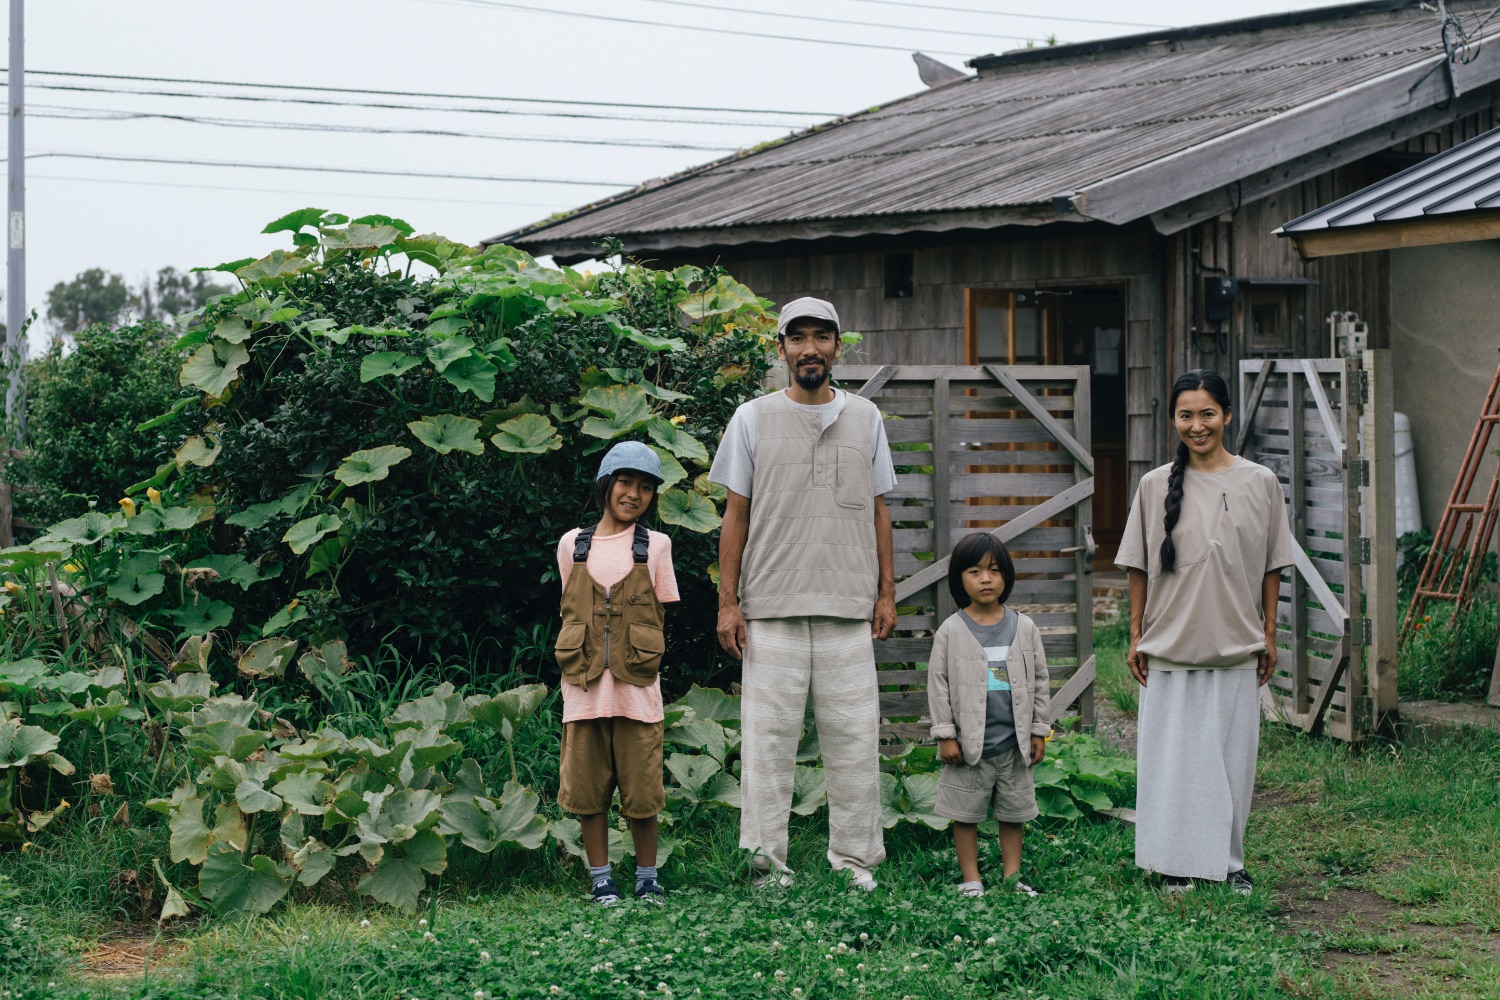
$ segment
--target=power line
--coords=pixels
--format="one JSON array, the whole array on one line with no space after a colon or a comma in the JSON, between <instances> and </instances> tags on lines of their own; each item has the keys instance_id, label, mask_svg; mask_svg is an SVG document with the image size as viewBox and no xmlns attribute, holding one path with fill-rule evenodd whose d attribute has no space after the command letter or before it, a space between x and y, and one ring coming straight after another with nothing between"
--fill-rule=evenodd
<instances>
[{"instance_id":1,"label":"power line","mask_svg":"<svg viewBox=\"0 0 1500 1000\"><path fill-rule=\"evenodd\" d=\"M148 112L45 105L29 105L27 117L64 120L116 121L161 120L234 128L384 135L410 135L604 146L631 148L653 148L721 152L732 151L738 147L626 138L605 138L595 139L554 136L529 136L428 128L409 128L317 123L285 122Z\"/></svg>"},{"instance_id":2,"label":"power line","mask_svg":"<svg viewBox=\"0 0 1500 1000\"><path fill-rule=\"evenodd\" d=\"M581 112L548 112L498 108L445 107L375 102L346 101L305 97L283 97L246 94L212 94L177 91L41 83L28 85L30 89L70 92L115 94L300 105L365 108L372 109L574 119L647 122L653 123L765 128L801 128L806 126L758 121L737 121L695 118L675 118Z\"/></svg>"},{"instance_id":3,"label":"power line","mask_svg":"<svg viewBox=\"0 0 1500 1000\"><path fill-rule=\"evenodd\" d=\"M302 197L337 197L395 201L402 200L441 203L511 207L555 208L557 202L529 202L444 198L407 194L378 194L275 188L260 188L224 185L187 184L172 182L132 180L117 178L89 178L69 176L28 174L28 181L41 180L79 182L93 184L111 184L229 192L262 193Z\"/></svg>"},{"instance_id":4,"label":"power line","mask_svg":"<svg viewBox=\"0 0 1500 1000\"><path fill-rule=\"evenodd\" d=\"M1025 13L907 2L900 0L853 0L851 1L927 11L940 11L1061 22L1155 29L1172 27L1167 25L1136 22L1072 17L1058 15Z\"/></svg>"},{"instance_id":5,"label":"power line","mask_svg":"<svg viewBox=\"0 0 1500 1000\"><path fill-rule=\"evenodd\" d=\"M737 13L878 29L913 31L932 34L961 35L967 37L988 38L1023 42L1029 40L1022 36L1000 35L940 28L929 28L912 25L894 25L812 15L722 6L688 0L644 0L648 2L713 11L721 13Z\"/></svg>"},{"instance_id":6,"label":"power line","mask_svg":"<svg viewBox=\"0 0 1500 1000\"><path fill-rule=\"evenodd\" d=\"M752 109L710 106L699 106L555 99L409 91L219 80L27 69L26 75L75 77L79 78L248 88L397 97L509 102L560 105L726 113L802 115L820 117L836 117L838 113L771 109ZM7 71L0 67L0 74Z\"/></svg>"},{"instance_id":7,"label":"power line","mask_svg":"<svg viewBox=\"0 0 1500 1000\"><path fill-rule=\"evenodd\" d=\"M602 21L765 39L786 42L798 42L910 53L911 47L830 39L825 39L656 21L585 12L561 10L492 0L425 0L423 2L455 4ZM966 57L975 53L938 50L927 50L933 54Z\"/></svg>"},{"instance_id":8,"label":"power line","mask_svg":"<svg viewBox=\"0 0 1500 1000\"><path fill-rule=\"evenodd\" d=\"M630 182L553 178L534 178L414 171L256 163L144 156L70 152L46 152L26 155L26 159L58 158L126 162L310 172L479 181L503 183L527 183L624 188L636 186Z\"/></svg>"}]
</instances>

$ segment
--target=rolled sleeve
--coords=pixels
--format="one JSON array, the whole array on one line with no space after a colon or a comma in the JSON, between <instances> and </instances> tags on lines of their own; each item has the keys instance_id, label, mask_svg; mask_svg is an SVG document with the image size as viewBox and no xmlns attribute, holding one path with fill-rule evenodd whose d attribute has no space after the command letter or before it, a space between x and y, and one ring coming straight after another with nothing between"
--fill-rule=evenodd
<instances>
[{"instance_id":1,"label":"rolled sleeve","mask_svg":"<svg viewBox=\"0 0 1500 1000\"><path fill-rule=\"evenodd\" d=\"M725 429L708 475L710 481L744 497L751 497L754 475L754 415L747 402L737 408Z\"/></svg>"},{"instance_id":2,"label":"rolled sleeve","mask_svg":"<svg viewBox=\"0 0 1500 1000\"><path fill-rule=\"evenodd\" d=\"M1267 534L1267 558L1265 572L1269 573L1294 565L1293 540L1290 528L1289 513L1282 488L1274 476L1270 476L1268 501L1271 505L1270 528Z\"/></svg>"},{"instance_id":3,"label":"rolled sleeve","mask_svg":"<svg viewBox=\"0 0 1500 1000\"><path fill-rule=\"evenodd\" d=\"M895 488L897 484L896 474L885 428L883 415L877 410L877 419L873 437L872 460L872 495L883 496Z\"/></svg>"},{"instance_id":4,"label":"rolled sleeve","mask_svg":"<svg viewBox=\"0 0 1500 1000\"><path fill-rule=\"evenodd\" d=\"M1114 563L1118 567L1149 572L1149 565L1146 540L1146 529L1141 501L1141 491L1139 485L1129 512L1127 522L1118 551L1114 558Z\"/></svg>"}]
</instances>

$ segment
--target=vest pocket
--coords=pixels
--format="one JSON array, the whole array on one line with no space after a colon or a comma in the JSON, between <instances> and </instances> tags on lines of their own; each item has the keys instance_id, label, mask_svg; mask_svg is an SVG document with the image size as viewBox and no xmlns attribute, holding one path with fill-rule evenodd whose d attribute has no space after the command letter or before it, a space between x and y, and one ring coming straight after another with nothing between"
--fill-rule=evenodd
<instances>
[{"instance_id":1,"label":"vest pocket","mask_svg":"<svg viewBox=\"0 0 1500 1000\"><path fill-rule=\"evenodd\" d=\"M660 627L642 623L630 623L628 633L630 647L626 665L630 674L640 677L653 677L659 672L664 652L664 633Z\"/></svg>"},{"instance_id":2,"label":"vest pocket","mask_svg":"<svg viewBox=\"0 0 1500 1000\"><path fill-rule=\"evenodd\" d=\"M859 448L839 446L837 452L835 499L839 506L854 509L863 509L871 503L871 462Z\"/></svg>"},{"instance_id":3,"label":"vest pocket","mask_svg":"<svg viewBox=\"0 0 1500 1000\"><path fill-rule=\"evenodd\" d=\"M584 648L587 634L587 624L579 622L564 624L560 630L555 645L555 656L565 680L576 684L587 674L587 661Z\"/></svg>"}]
</instances>

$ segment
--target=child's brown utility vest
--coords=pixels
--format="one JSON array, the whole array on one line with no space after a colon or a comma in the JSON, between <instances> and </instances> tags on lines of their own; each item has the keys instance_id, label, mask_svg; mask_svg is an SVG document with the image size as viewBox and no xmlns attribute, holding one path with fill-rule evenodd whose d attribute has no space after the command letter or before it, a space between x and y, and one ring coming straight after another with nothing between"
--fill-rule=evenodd
<instances>
[{"instance_id":1,"label":"child's brown utility vest","mask_svg":"<svg viewBox=\"0 0 1500 1000\"><path fill-rule=\"evenodd\" d=\"M564 682L585 688L608 670L618 680L637 686L647 686L657 679L664 651L664 610L656 595L647 565L649 542L649 531L637 521L634 529L632 569L608 593L590 576L586 564L596 527L582 528L575 541L573 567L563 593L561 604L562 625L554 648Z\"/></svg>"}]
</instances>

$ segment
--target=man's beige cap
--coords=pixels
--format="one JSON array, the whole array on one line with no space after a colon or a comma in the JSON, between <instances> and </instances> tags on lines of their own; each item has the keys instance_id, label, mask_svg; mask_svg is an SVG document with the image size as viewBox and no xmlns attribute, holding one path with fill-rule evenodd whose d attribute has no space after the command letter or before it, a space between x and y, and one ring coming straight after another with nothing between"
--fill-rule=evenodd
<instances>
[{"instance_id":1,"label":"man's beige cap","mask_svg":"<svg viewBox=\"0 0 1500 1000\"><path fill-rule=\"evenodd\" d=\"M836 330L841 332L841 326L835 307L828 301L813 297L801 297L788 303L781 309L778 324L778 336L784 336L791 323L798 319L807 318L819 319L831 322Z\"/></svg>"}]
</instances>

